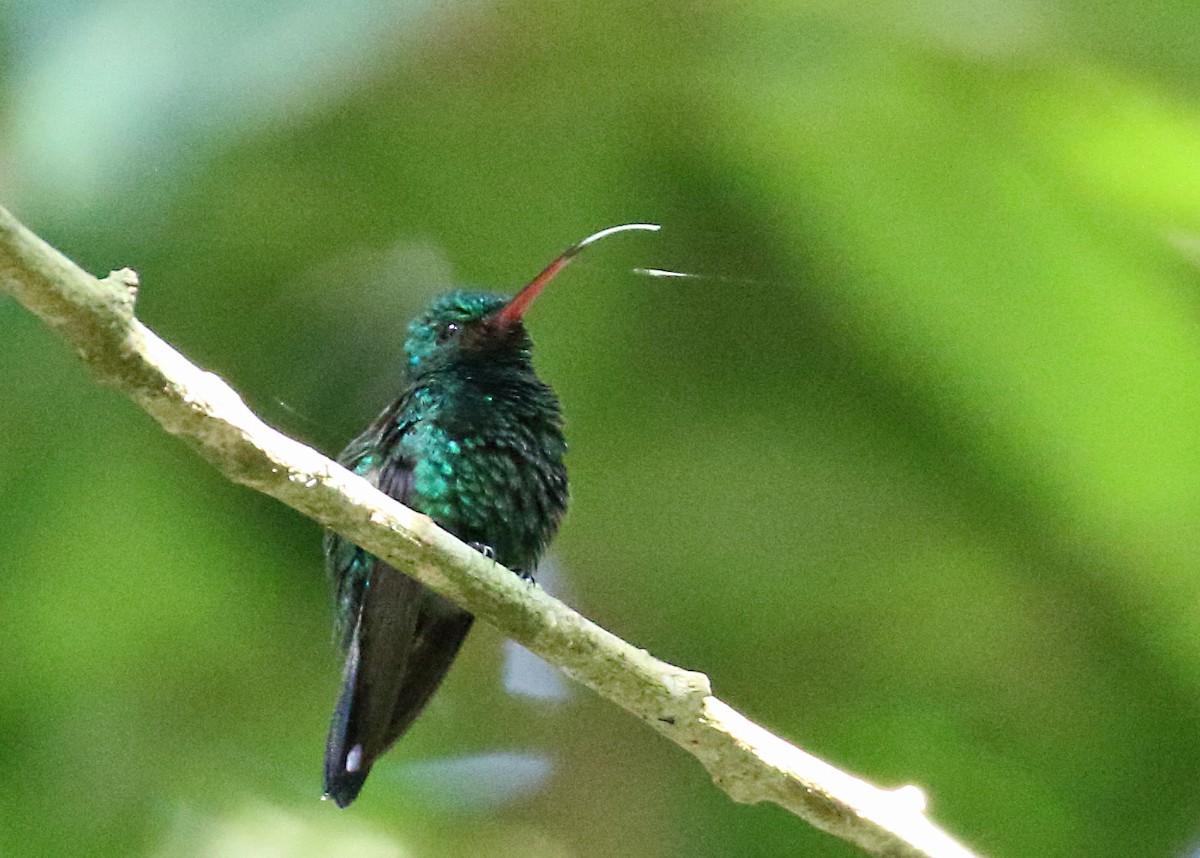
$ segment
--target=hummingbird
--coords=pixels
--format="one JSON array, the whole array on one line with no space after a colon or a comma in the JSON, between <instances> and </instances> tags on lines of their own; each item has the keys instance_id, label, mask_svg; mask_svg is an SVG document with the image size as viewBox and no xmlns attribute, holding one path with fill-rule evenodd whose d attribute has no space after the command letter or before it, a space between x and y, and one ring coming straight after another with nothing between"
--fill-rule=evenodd
<instances>
[{"instance_id":1,"label":"hummingbird","mask_svg":"<svg viewBox=\"0 0 1200 858\"><path fill-rule=\"evenodd\" d=\"M338 457L341 464L515 573L530 579L567 509L568 492L562 413L556 395L536 374L532 364L532 341L522 319L547 284L585 247L609 235L630 230L658 230L654 224L626 224L599 231L567 249L513 297L462 289L440 296L408 326L404 390ZM345 808L357 797L375 761L407 731L441 683L473 623L473 614L331 531L324 538L326 564L335 589L337 635L345 655L341 687L325 747L324 794Z\"/></svg>"}]
</instances>

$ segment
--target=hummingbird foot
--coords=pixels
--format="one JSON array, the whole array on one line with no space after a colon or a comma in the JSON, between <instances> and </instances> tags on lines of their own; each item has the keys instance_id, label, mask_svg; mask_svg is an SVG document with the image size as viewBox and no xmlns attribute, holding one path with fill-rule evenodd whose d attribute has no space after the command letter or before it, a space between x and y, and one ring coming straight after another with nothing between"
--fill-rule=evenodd
<instances>
[{"instance_id":1,"label":"hummingbird foot","mask_svg":"<svg viewBox=\"0 0 1200 858\"><path fill-rule=\"evenodd\" d=\"M495 549L488 545L478 542L468 542L468 546L482 554L486 559L496 560L496 553Z\"/></svg>"},{"instance_id":2,"label":"hummingbird foot","mask_svg":"<svg viewBox=\"0 0 1200 858\"><path fill-rule=\"evenodd\" d=\"M485 544L478 542L467 542L468 546L474 549L489 559L495 561L497 556L494 548ZM521 579L535 584L536 582L532 573L524 570L513 570Z\"/></svg>"}]
</instances>

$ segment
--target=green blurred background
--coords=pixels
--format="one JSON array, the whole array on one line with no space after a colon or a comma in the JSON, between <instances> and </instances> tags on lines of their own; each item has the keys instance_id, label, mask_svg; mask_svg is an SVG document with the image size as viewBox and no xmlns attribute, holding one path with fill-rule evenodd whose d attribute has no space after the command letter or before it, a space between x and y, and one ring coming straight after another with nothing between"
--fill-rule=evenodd
<instances>
[{"instance_id":1,"label":"green blurred background","mask_svg":"<svg viewBox=\"0 0 1200 858\"><path fill-rule=\"evenodd\" d=\"M1193 3L935 0L861 3L545 2L46 0L0 4L0 202L93 273L129 265L141 272L140 316L193 360L225 376L271 423L332 454L395 394L405 322L433 294L457 282L514 290L572 241L614 222L657 221L661 234L615 237L572 266L530 316L541 372L559 391L568 416L574 505L556 544L550 587L610 629L666 659L710 674L721 697L803 747L882 785L921 785L937 819L988 856L1187 856L1200 830L1200 6ZM435 703L346 812L319 801L321 748L338 676L317 527L270 500L228 483L126 400L94 385L70 352L11 300L0 303L0 855L195 856L852 856L860 853L772 807L737 807L711 786L698 763L589 692L559 684L479 627ZM639 277L639 265L704 275L688 280Z\"/></svg>"}]
</instances>

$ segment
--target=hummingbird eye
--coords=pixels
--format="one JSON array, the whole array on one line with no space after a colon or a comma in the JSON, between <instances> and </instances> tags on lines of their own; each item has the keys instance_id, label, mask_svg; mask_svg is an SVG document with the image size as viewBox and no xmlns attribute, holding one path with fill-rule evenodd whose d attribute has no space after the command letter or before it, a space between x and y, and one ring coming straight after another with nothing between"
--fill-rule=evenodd
<instances>
[{"instance_id":1,"label":"hummingbird eye","mask_svg":"<svg viewBox=\"0 0 1200 858\"><path fill-rule=\"evenodd\" d=\"M447 322L438 330L435 341L439 344L443 344L459 332L460 326L454 322Z\"/></svg>"}]
</instances>

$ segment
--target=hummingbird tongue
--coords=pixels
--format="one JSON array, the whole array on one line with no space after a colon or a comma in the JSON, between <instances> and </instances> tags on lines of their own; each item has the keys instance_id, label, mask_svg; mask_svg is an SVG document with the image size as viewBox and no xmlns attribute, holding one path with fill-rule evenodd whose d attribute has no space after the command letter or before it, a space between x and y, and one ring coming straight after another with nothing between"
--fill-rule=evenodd
<instances>
[{"instance_id":1,"label":"hummingbird tongue","mask_svg":"<svg viewBox=\"0 0 1200 858\"><path fill-rule=\"evenodd\" d=\"M525 313L545 287L585 247L615 233L634 230L658 231L661 227L655 224L634 223L609 227L591 235L568 248L509 301L494 317L495 323L502 327L507 327L522 319Z\"/></svg>"}]
</instances>

